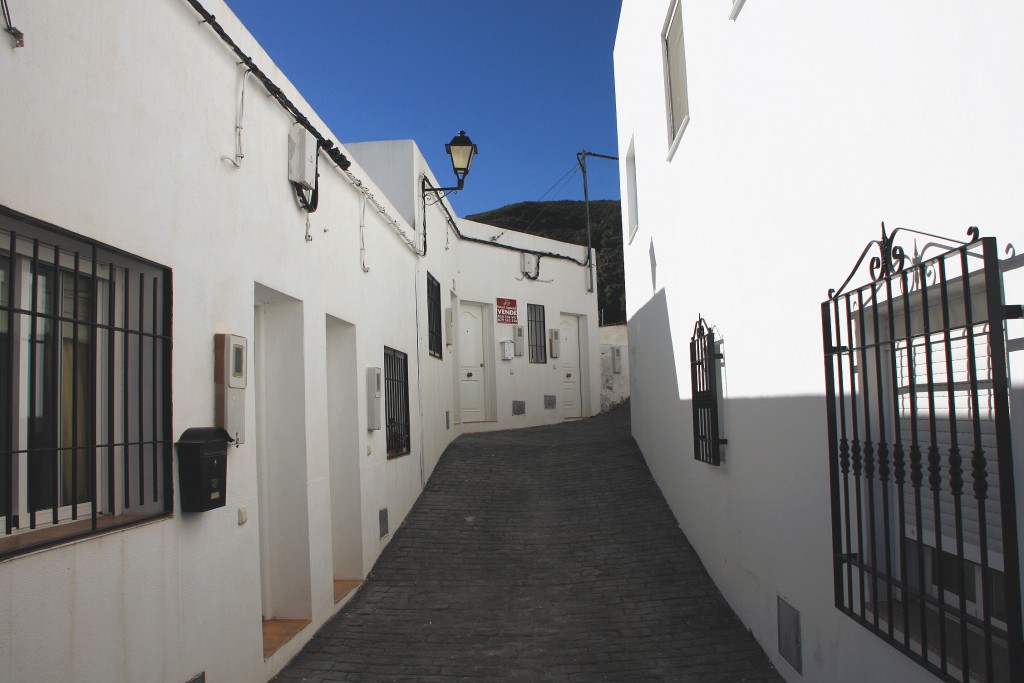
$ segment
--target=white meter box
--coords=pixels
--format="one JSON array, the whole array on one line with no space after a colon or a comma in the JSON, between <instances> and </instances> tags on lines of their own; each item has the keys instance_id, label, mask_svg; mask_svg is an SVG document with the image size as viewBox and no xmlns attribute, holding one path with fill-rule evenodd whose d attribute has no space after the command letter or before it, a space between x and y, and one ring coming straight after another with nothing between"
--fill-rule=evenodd
<instances>
[{"instance_id":1,"label":"white meter box","mask_svg":"<svg viewBox=\"0 0 1024 683\"><path fill-rule=\"evenodd\" d=\"M307 190L313 190L316 184L318 146L315 137L299 123L294 123L289 134L289 181L300 185Z\"/></svg>"}]
</instances>

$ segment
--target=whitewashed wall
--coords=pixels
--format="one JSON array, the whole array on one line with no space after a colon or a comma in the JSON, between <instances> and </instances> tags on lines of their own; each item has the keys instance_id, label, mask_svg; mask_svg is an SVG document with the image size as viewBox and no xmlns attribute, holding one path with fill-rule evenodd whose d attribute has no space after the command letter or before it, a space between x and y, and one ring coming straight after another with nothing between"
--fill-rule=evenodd
<instances>
[{"instance_id":1,"label":"whitewashed wall","mask_svg":"<svg viewBox=\"0 0 1024 683\"><path fill-rule=\"evenodd\" d=\"M1024 103L1024 15L1018 3L889 2L829 3L801 0L785 3L747 2L735 23L728 19L731 1L682 2L690 121L675 152L670 153L661 37L670 1L624 0L615 51L619 155L635 157L636 202L630 207L629 166L622 164L623 215L639 218L634 236L624 219L633 431L664 494L717 584L788 681L924 681L933 677L833 608L830 517L820 304L844 279L868 241L880 237L880 222L966 239L968 225L1021 248L1023 241L1024 136L1018 117ZM715 469L692 459L687 345L699 315L717 327L724 342L726 463ZM802 613L803 675L799 675L777 653L776 600L780 595ZM1024 378L1021 323L1010 323L1012 399L1019 405ZM1024 300L1024 278L1017 269L1006 274L1006 303ZM1014 418L1014 446L1019 454L1024 426L1018 413Z\"/></svg>"},{"instance_id":2,"label":"whitewashed wall","mask_svg":"<svg viewBox=\"0 0 1024 683\"><path fill-rule=\"evenodd\" d=\"M254 382L246 392L247 442L229 453L226 506L206 513L182 515L0 562L0 680L184 681L203 671L208 681L261 681L273 676L335 611L331 579L363 577L390 538L378 538L378 510L388 507L392 534L412 506L444 449L462 428L441 418L455 407L454 358L447 348L441 361L427 356L426 271L442 282L442 307L449 305L449 282L456 281L458 297L538 295L549 308L588 316L587 334L596 323L596 297L583 294L583 269L550 269L560 284L522 291L504 251L454 242L448 250L439 207L429 216L430 248L425 259L412 253L372 205L365 207L349 181L321 155L320 206L307 225L286 176L290 118L253 78L247 84L241 168L221 159L234 154L235 118L242 73L236 57L183 0L136 2L38 0L18 5L15 23L26 34L26 47L12 50L0 36L0 146L8 163L0 164L0 205L171 268L174 282L173 435L214 422L213 335L228 332L249 338L249 366L260 378L262 411L275 416L260 423ZM412 450L405 457L386 459L385 431L366 431L365 369L382 366L384 345L409 354ZM429 171L414 144L382 147L411 182L390 198L357 163L351 167L403 229L417 240L418 174ZM307 617L312 624L268 660L262 658L261 585L268 582L260 558L260 527L278 559L294 554L274 567L273 615ZM339 139L314 113L221 0L206 0L205 5L232 37L327 137ZM493 428L557 421L550 414L532 413L517 422L499 414ZM499 397L533 389L524 384L499 384ZM262 360L253 347L257 337L265 341ZM596 373L596 343L586 366ZM372 92L351 94L372 106ZM248 512L248 523L239 524L239 509ZM543 244L545 249L569 249L569 245Z\"/></svg>"},{"instance_id":3,"label":"whitewashed wall","mask_svg":"<svg viewBox=\"0 0 1024 683\"><path fill-rule=\"evenodd\" d=\"M551 257L541 257L537 281L523 277L520 253L465 241L461 246L458 285L461 298L494 306L497 298L516 299L519 325L527 329L527 304L545 304L546 340L550 329L559 327L561 314L579 317L581 392L583 403L582 418L599 413L600 369L596 293L589 292L586 269L573 262ZM497 422L464 424L464 431L483 431L558 422L562 419L562 357L552 358L549 339L547 363L530 363L527 352L510 360L501 360L500 341L513 339L513 325L495 323L493 353L497 401L496 410ZM466 235L490 241L495 236L499 243L538 251L563 255L582 261L586 258L586 247L570 245L465 220L459 220L460 230ZM513 416L512 401L525 401L525 414ZM544 395L556 397L556 407L551 410L544 407Z\"/></svg>"},{"instance_id":4,"label":"whitewashed wall","mask_svg":"<svg viewBox=\"0 0 1024 683\"><path fill-rule=\"evenodd\" d=\"M630 398L628 326L625 324L600 326L598 333L601 347L601 375L602 379L601 396L601 410L606 411ZM615 370L615 357L616 350L620 354L619 371Z\"/></svg>"},{"instance_id":5,"label":"whitewashed wall","mask_svg":"<svg viewBox=\"0 0 1024 683\"><path fill-rule=\"evenodd\" d=\"M452 298L491 306L488 353L495 396L489 421L463 424L463 431L486 431L548 424L562 420L560 362L549 353L547 363L530 363L527 353L509 361L501 360L500 341L513 338L513 325L496 322L496 299L513 299L517 301L518 324L527 327L527 304L544 304L547 330L558 327L561 314L579 317L581 388L584 418L600 411L600 356L596 291L588 291L587 270L579 264L586 261L587 248L458 218L457 231L469 239L462 240L447 224L447 216L438 206L426 205L426 220L429 228L428 263L442 262L455 264L430 271L441 283L442 308L447 307ZM436 180L412 141L402 140L377 143L357 143L347 147L388 196L401 196L420 187L420 176L426 174L434 188L452 183ZM523 276L520 250L557 256L542 256L536 281ZM416 194L416 203L406 203L402 215L421 224L424 209ZM559 397L556 409L544 409L544 395ZM525 401L525 414L513 415L512 401ZM459 352L456 345L444 348L445 358ZM467 179L465 192L472 192L472 178ZM453 411L453 420L458 420L458 406Z\"/></svg>"}]
</instances>

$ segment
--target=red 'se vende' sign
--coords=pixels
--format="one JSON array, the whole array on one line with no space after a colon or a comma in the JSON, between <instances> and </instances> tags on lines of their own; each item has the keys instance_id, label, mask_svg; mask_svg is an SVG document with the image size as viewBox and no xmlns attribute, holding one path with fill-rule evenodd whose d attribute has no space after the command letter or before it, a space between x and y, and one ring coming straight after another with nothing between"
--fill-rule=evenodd
<instances>
[{"instance_id":1,"label":"red 'se vende' sign","mask_svg":"<svg viewBox=\"0 0 1024 683\"><path fill-rule=\"evenodd\" d=\"M518 324L518 314L517 303L515 299L497 298L497 322L507 324Z\"/></svg>"}]
</instances>

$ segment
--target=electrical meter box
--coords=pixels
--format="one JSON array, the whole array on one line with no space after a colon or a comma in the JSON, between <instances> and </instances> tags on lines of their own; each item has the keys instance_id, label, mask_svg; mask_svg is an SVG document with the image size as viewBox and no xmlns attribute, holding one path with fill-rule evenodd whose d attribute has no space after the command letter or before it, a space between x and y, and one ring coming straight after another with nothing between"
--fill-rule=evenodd
<instances>
[{"instance_id":1,"label":"electrical meter box","mask_svg":"<svg viewBox=\"0 0 1024 683\"><path fill-rule=\"evenodd\" d=\"M553 358L558 358L560 354L560 330L556 328L552 328L550 331L550 356Z\"/></svg>"},{"instance_id":2,"label":"electrical meter box","mask_svg":"<svg viewBox=\"0 0 1024 683\"><path fill-rule=\"evenodd\" d=\"M381 430L381 403L382 387L381 368L372 366L366 368L367 372L366 377L367 411L367 430Z\"/></svg>"},{"instance_id":3,"label":"electrical meter box","mask_svg":"<svg viewBox=\"0 0 1024 683\"><path fill-rule=\"evenodd\" d=\"M501 356L502 360L512 360L515 354L515 343L511 340L503 340L500 342L501 348Z\"/></svg>"},{"instance_id":4,"label":"electrical meter box","mask_svg":"<svg viewBox=\"0 0 1024 683\"><path fill-rule=\"evenodd\" d=\"M217 427L187 428L175 445L178 457L180 500L182 512L199 512L222 507L226 504L226 478L227 446L232 440L230 436L224 429Z\"/></svg>"},{"instance_id":5,"label":"electrical meter box","mask_svg":"<svg viewBox=\"0 0 1024 683\"><path fill-rule=\"evenodd\" d=\"M526 342L525 335L525 328L521 325L516 325L514 328L514 356L523 356L525 351Z\"/></svg>"},{"instance_id":6,"label":"electrical meter box","mask_svg":"<svg viewBox=\"0 0 1024 683\"><path fill-rule=\"evenodd\" d=\"M622 347L616 345L613 349L613 373L617 374L621 374L622 370Z\"/></svg>"},{"instance_id":7,"label":"electrical meter box","mask_svg":"<svg viewBox=\"0 0 1024 683\"><path fill-rule=\"evenodd\" d=\"M538 260L536 255L523 252L521 254L521 272L526 275L535 276L537 269Z\"/></svg>"},{"instance_id":8,"label":"electrical meter box","mask_svg":"<svg viewBox=\"0 0 1024 683\"><path fill-rule=\"evenodd\" d=\"M313 190L316 184L318 144L314 136L304 127L296 122L292 127L289 136L288 146L289 150L289 180L301 186L306 190Z\"/></svg>"},{"instance_id":9,"label":"electrical meter box","mask_svg":"<svg viewBox=\"0 0 1024 683\"><path fill-rule=\"evenodd\" d=\"M215 334L215 424L226 431L237 445L245 442L245 390L247 383L247 340L243 337L230 334Z\"/></svg>"}]
</instances>

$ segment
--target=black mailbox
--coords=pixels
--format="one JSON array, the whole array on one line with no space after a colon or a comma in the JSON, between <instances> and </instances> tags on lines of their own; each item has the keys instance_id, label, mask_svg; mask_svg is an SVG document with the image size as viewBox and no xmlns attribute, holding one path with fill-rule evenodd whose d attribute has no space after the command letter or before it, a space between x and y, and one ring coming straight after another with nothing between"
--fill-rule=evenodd
<instances>
[{"instance_id":1,"label":"black mailbox","mask_svg":"<svg viewBox=\"0 0 1024 683\"><path fill-rule=\"evenodd\" d=\"M217 427L187 428L176 444L178 458L181 508L182 512L199 512L225 506L226 501L226 478L227 444L233 440L224 429Z\"/></svg>"}]
</instances>

